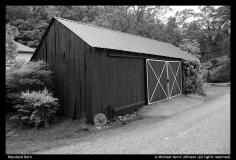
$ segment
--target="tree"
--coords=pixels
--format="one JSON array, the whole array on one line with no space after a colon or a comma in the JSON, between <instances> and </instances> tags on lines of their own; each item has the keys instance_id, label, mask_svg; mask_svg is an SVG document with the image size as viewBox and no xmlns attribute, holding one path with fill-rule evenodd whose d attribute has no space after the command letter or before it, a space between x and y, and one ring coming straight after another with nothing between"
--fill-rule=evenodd
<instances>
[{"instance_id":1,"label":"tree","mask_svg":"<svg viewBox=\"0 0 236 160\"><path fill-rule=\"evenodd\" d=\"M92 23L96 25L120 31L124 32L128 32L132 24L131 23L131 19L130 6L101 6L100 9L100 14L96 17Z\"/></svg>"},{"instance_id":2,"label":"tree","mask_svg":"<svg viewBox=\"0 0 236 160\"><path fill-rule=\"evenodd\" d=\"M166 24L164 25L164 29L162 31L164 35L162 39L160 40L162 41L173 44L173 45L178 47L181 42L182 36L182 32L180 28L179 29L178 24L175 17L169 17Z\"/></svg>"},{"instance_id":3,"label":"tree","mask_svg":"<svg viewBox=\"0 0 236 160\"><path fill-rule=\"evenodd\" d=\"M185 9L181 11L177 11L175 15L176 20L178 27L182 28L183 25L187 23L186 20L190 18L194 17L195 12L194 11L193 9Z\"/></svg>"},{"instance_id":4,"label":"tree","mask_svg":"<svg viewBox=\"0 0 236 160\"><path fill-rule=\"evenodd\" d=\"M29 16L31 13L32 8L29 6L6 6L6 23L8 23L12 21L14 21L18 19L27 20Z\"/></svg>"},{"instance_id":5,"label":"tree","mask_svg":"<svg viewBox=\"0 0 236 160\"><path fill-rule=\"evenodd\" d=\"M52 71L50 70L46 70L48 64L41 60L35 62L31 61L22 65L19 67L6 72L6 90L7 104L9 108L17 104L21 104L22 103L22 99L20 98L21 94L22 91L26 93L26 90L32 91L43 90L46 86L50 92L53 92L53 89L55 89L55 85L53 81L52 80Z\"/></svg>"},{"instance_id":6,"label":"tree","mask_svg":"<svg viewBox=\"0 0 236 160\"><path fill-rule=\"evenodd\" d=\"M222 42L229 37L230 33L230 8L231 7L227 6L220 7L216 9L212 6L206 6L204 7L200 7L201 12L200 13L196 13L195 16L199 19L195 22L198 23L201 27L201 31L202 29L205 33L205 41L199 43L205 43L206 45L204 49L202 47L202 59L203 61L207 61L210 57L215 58L216 58L225 54L227 54L223 52L224 48L222 45ZM208 56L210 55L215 55L213 56Z\"/></svg>"},{"instance_id":7,"label":"tree","mask_svg":"<svg viewBox=\"0 0 236 160\"><path fill-rule=\"evenodd\" d=\"M156 25L160 23L160 17L161 17L167 13L169 11L171 11L171 7L170 9L169 6L131 6L129 10L128 10L131 16L130 17L131 20L130 21L131 27L130 25L129 32L131 33L149 38L156 38L157 36L155 35L156 29Z\"/></svg>"},{"instance_id":8,"label":"tree","mask_svg":"<svg viewBox=\"0 0 236 160\"><path fill-rule=\"evenodd\" d=\"M48 18L48 13L49 15L48 10L48 6L31 6L32 10L31 11L30 17L29 15L28 19L32 19L36 22L33 23L41 22L40 21L44 20L48 21L46 20L50 20Z\"/></svg>"},{"instance_id":9,"label":"tree","mask_svg":"<svg viewBox=\"0 0 236 160\"><path fill-rule=\"evenodd\" d=\"M183 44L180 44L180 49L181 49L188 52L189 53L197 57L197 58L201 58L200 57L199 53L201 52L199 48L200 45L196 40L192 39L194 40L187 39L183 39Z\"/></svg>"},{"instance_id":10,"label":"tree","mask_svg":"<svg viewBox=\"0 0 236 160\"><path fill-rule=\"evenodd\" d=\"M166 22L161 19L167 12L172 9L168 6L148 6L144 5L140 6L64 6L6 6L6 20L10 25L14 26L18 29L19 33L14 40L30 47L36 48L50 21L53 16L61 17L72 20L104 27L127 33L138 35L149 38L170 43L178 47L181 43L183 46L183 39L196 40L200 45L201 56L200 60L203 62L212 61L216 58L225 55L230 56L230 36L231 32L230 25L230 6L222 6L217 8L213 6L206 6L200 7L201 12L196 13L191 9L186 9L176 13L174 17L169 17ZM194 17L196 21L188 22L187 19Z\"/></svg>"},{"instance_id":11,"label":"tree","mask_svg":"<svg viewBox=\"0 0 236 160\"><path fill-rule=\"evenodd\" d=\"M116 30L123 32L130 33L150 38L156 38L155 33L156 35L156 24L160 22L158 18L167 12L167 11L171 9L167 6L100 6L99 9L100 13L95 19L92 23L96 25Z\"/></svg>"},{"instance_id":12,"label":"tree","mask_svg":"<svg viewBox=\"0 0 236 160\"><path fill-rule=\"evenodd\" d=\"M10 25L14 26L18 29L19 33L19 34L15 36L15 41L28 46L31 47L36 48L39 43L39 42L47 27L50 20L48 19L48 15L47 6L7 6L6 11L7 9L6 16L6 20Z\"/></svg>"},{"instance_id":13,"label":"tree","mask_svg":"<svg viewBox=\"0 0 236 160\"><path fill-rule=\"evenodd\" d=\"M230 80L230 48L230 6L224 6L216 8L212 6L207 6L203 7L200 7L201 12L194 15L198 20L194 22L194 26L189 26L187 33L189 37L196 37L200 45L201 55L201 61L204 62L210 61L212 63L211 72L211 82L222 82ZM222 62L219 61L219 59L226 59L221 57L228 57L228 59Z\"/></svg>"},{"instance_id":14,"label":"tree","mask_svg":"<svg viewBox=\"0 0 236 160\"><path fill-rule=\"evenodd\" d=\"M17 55L17 49L18 49L17 45L14 40L14 37L18 35L19 33L17 28L8 24L6 26L6 67L8 68L12 66L14 62Z\"/></svg>"},{"instance_id":15,"label":"tree","mask_svg":"<svg viewBox=\"0 0 236 160\"><path fill-rule=\"evenodd\" d=\"M19 34L15 37L15 41L19 42L19 43L23 44L32 48L36 48L40 41L48 25L49 24L45 21L47 20L40 20L40 21L36 23L36 21L31 19L29 19L26 21L19 19L15 21L10 23L12 25L18 28L19 32Z\"/></svg>"},{"instance_id":16,"label":"tree","mask_svg":"<svg viewBox=\"0 0 236 160\"><path fill-rule=\"evenodd\" d=\"M219 82L229 82L230 80L230 70L231 72L230 65L230 59L227 55L225 56L224 56L217 58L217 62L211 72L211 80L214 84L215 81L216 83Z\"/></svg>"}]
</instances>

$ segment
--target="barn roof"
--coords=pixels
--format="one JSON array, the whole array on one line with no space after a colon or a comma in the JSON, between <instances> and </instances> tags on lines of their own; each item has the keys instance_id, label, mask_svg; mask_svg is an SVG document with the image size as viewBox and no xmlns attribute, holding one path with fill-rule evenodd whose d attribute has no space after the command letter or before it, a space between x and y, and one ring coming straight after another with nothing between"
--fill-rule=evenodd
<instances>
[{"instance_id":1,"label":"barn roof","mask_svg":"<svg viewBox=\"0 0 236 160\"><path fill-rule=\"evenodd\" d=\"M35 50L34 49L27 46L21 44L17 42L16 43L18 47L18 51L19 53L24 52L24 53L28 52L29 53L33 53Z\"/></svg>"},{"instance_id":2,"label":"barn roof","mask_svg":"<svg viewBox=\"0 0 236 160\"><path fill-rule=\"evenodd\" d=\"M146 54L161 56L174 58L189 59L196 59L196 57L190 54L171 44L135 35L114 30L93 25L74 21L57 17L53 17L37 48L34 54L31 59L34 57L50 27L54 20L57 20L77 35L92 47L99 48L116 50Z\"/></svg>"},{"instance_id":3,"label":"barn roof","mask_svg":"<svg viewBox=\"0 0 236 160\"><path fill-rule=\"evenodd\" d=\"M114 30L83 23L65 19L57 17L53 17L56 19L76 34L92 47L110 49L116 50L133 52L140 53L157 55L161 56L178 58L187 59L195 59L195 57L175 46L169 43L162 42L147 38L135 35Z\"/></svg>"}]
</instances>

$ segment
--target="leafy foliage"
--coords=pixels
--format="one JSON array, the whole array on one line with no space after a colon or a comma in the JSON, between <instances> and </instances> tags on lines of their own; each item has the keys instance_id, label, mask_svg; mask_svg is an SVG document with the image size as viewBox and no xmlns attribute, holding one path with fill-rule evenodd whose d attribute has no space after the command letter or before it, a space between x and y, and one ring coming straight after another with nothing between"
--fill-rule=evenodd
<instances>
[{"instance_id":1,"label":"leafy foliage","mask_svg":"<svg viewBox=\"0 0 236 160\"><path fill-rule=\"evenodd\" d=\"M48 23L44 20L42 20L38 22L34 19L29 19L25 21L21 19L17 19L16 21L10 23L13 25L17 27L19 31L19 35L15 37L15 40L22 44L26 45L32 48L36 48L40 41L40 40L44 33L48 25Z\"/></svg>"},{"instance_id":2,"label":"leafy foliage","mask_svg":"<svg viewBox=\"0 0 236 160\"><path fill-rule=\"evenodd\" d=\"M206 95L205 91L203 87L204 87L203 84L204 82L199 76L196 80L196 86L197 90L196 88L196 93L202 96L206 96Z\"/></svg>"},{"instance_id":3,"label":"leafy foliage","mask_svg":"<svg viewBox=\"0 0 236 160\"><path fill-rule=\"evenodd\" d=\"M48 17L47 7L43 6L7 6L6 9L6 22L13 26L14 26L19 30L19 34L15 37L15 41L28 46L32 48L36 48L39 43L39 42L47 27L50 20Z\"/></svg>"},{"instance_id":4,"label":"leafy foliage","mask_svg":"<svg viewBox=\"0 0 236 160\"><path fill-rule=\"evenodd\" d=\"M210 79L210 75L208 71L212 68L213 65L212 64L210 61L206 61L208 62L202 63L200 65L200 70L198 71L200 71L199 75L203 81L204 82L208 82L209 84Z\"/></svg>"},{"instance_id":5,"label":"leafy foliage","mask_svg":"<svg viewBox=\"0 0 236 160\"><path fill-rule=\"evenodd\" d=\"M16 59L18 47L14 40L14 37L18 35L19 33L17 28L8 24L6 26L6 71L9 72L15 69L20 68L23 64L27 63L25 61L20 59L18 60Z\"/></svg>"},{"instance_id":6,"label":"leafy foliage","mask_svg":"<svg viewBox=\"0 0 236 160\"><path fill-rule=\"evenodd\" d=\"M203 81L199 75L200 64L199 61L195 60L182 60L181 66L182 70L182 93L185 94L197 93L201 95L205 95L205 93L203 89Z\"/></svg>"},{"instance_id":7,"label":"leafy foliage","mask_svg":"<svg viewBox=\"0 0 236 160\"><path fill-rule=\"evenodd\" d=\"M8 24L6 26L6 67L9 67L14 64L15 59L17 55L17 49L18 49L17 45L14 40L15 36L17 36L19 33L17 28Z\"/></svg>"},{"instance_id":8,"label":"leafy foliage","mask_svg":"<svg viewBox=\"0 0 236 160\"><path fill-rule=\"evenodd\" d=\"M230 61L229 57L225 56L219 58L217 59L218 63L217 61L216 66L211 72L211 77L210 81L213 83L224 82L229 82L230 80Z\"/></svg>"},{"instance_id":9,"label":"leafy foliage","mask_svg":"<svg viewBox=\"0 0 236 160\"><path fill-rule=\"evenodd\" d=\"M204 7L200 7L200 12L195 14L195 16L198 20L196 22L200 28L204 33L204 37L199 37L198 42L199 42L201 46L200 48L202 56L202 61L206 61L211 59L212 58L217 58L226 54L228 54L226 50L227 50L225 45L224 44L230 43L229 39L228 39L230 35L230 6L226 6L220 7L216 9L212 6L208 6Z\"/></svg>"},{"instance_id":10,"label":"leafy foliage","mask_svg":"<svg viewBox=\"0 0 236 160\"><path fill-rule=\"evenodd\" d=\"M14 40L30 47L36 48L50 21L53 16L61 17L72 20L104 27L149 38L173 44L177 47L181 47L182 49L198 56L202 64L210 61L212 64L212 71L220 67L216 66L217 58L227 55L230 58L230 41L231 29L230 6L221 6L217 8L213 6L199 6L200 12L196 12L191 9L187 9L176 12L175 16L164 19L167 12L172 10L169 6L99 6L72 6L68 5L66 6L6 6L6 23L16 27L18 29L19 33ZM188 22L188 18L194 18L194 21ZM226 76L230 77L228 72ZM225 62L230 64L230 61Z\"/></svg>"},{"instance_id":11,"label":"leafy foliage","mask_svg":"<svg viewBox=\"0 0 236 160\"><path fill-rule=\"evenodd\" d=\"M6 89L7 95L6 93L7 100L7 104L8 106L12 106L17 104L21 104L23 103L21 98L20 98L22 90L24 92L27 90L31 91L34 90L43 90L43 89L46 85L51 93L55 87L55 85L53 81L52 80L52 71L48 70L46 70L48 65L42 60L40 60L35 62L33 61L29 62L22 65L19 65L19 67L9 70L11 71L6 71Z\"/></svg>"},{"instance_id":12,"label":"leafy foliage","mask_svg":"<svg viewBox=\"0 0 236 160\"><path fill-rule=\"evenodd\" d=\"M186 51L191 54L196 56L196 57L200 58L200 57L199 53L201 52L199 48L200 44L195 40L183 39L183 43L185 44L180 44L180 49Z\"/></svg>"},{"instance_id":13,"label":"leafy foliage","mask_svg":"<svg viewBox=\"0 0 236 160\"><path fill-rule=\"evenodd\" d=\"M25 20L29 17L30 13L30 8L32 7L28 6L6 6L6 23L9 23L10 21L14 21L18 19L22 19Z\"/></svg>"},{"instance_id":14,"label":"leafy foliage","mask_svg":"<svg viewBox=\"0 0 236 160\"><path fill-rule=\"evenodd\" d=\"M19 121L22 125L28 125L33 124L37 129L40 124L41 124L48 128L49 124L49 123L56 119L56 111L57 111L59 106L58 101L57 103L58 99L53 97L52 93L49 93L45 86L45 89L41 91L36 91L38 92L32 91L31 93L28 89L26 92L22 92L20 98L22 98L24 102L22 105L16 105L15 108L17 108L18 114L11 118L11 119L15 119Z\"/></svg>"}]
</instances>

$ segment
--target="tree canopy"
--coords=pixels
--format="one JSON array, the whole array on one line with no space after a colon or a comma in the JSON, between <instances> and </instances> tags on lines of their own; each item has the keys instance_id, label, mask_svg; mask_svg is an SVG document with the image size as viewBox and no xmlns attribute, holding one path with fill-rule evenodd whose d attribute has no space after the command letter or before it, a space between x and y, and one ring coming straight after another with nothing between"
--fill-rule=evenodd
<instances>
[{"instance_id":1,"label":"tree canopy","mask_svg":"<svg viewBox=\"0 0 236 160\"><path fill-rule=\"evenodd\" d=\"M169 17L165 22L163 19L167 12L173 10L168 6L70 6L72 5L62 6L55 5L53 6L6 6L6 24L16 27L20 33L15 36L14 40L20 43L33 48L37 47L52 17L55 16L63 18L104 27L153 39L160 41L167 42L199 56L202 63L205 63L211 61L213 65L217 63L217 58L224 56L230 57L230 41L231 29L230 6L203 6L199 7L199 12L189 9L176 12L175 16ZM189 18L194 18L194 21L188 21Z\"/></svg>"},{"instance_id":2,"label":"tree canopy","mask_svg":"<svg viewBox=\"0 0 236 160\"><path fill-rule=\"evenodd\" d=\"M14 40L15 36L17 36L19 33L17 28L8 24L6 26L6 45L5 43L6 47L6 67L10 67L12 63L15 59L17 55L17 49L18 49L17 45Z\"/></svg>"}]
</instances>

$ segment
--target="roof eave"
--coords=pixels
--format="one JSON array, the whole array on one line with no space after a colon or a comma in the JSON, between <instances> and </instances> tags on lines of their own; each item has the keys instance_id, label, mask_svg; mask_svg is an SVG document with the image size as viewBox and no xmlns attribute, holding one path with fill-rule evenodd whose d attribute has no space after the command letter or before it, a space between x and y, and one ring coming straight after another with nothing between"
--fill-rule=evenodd
<instances>
[{"instance_id":1,"label":"roof eave","mask_svg":"<svg viewBox=\"0 0 236 160\"><path fill-rule=\"evenodd\" d=\"M34 51L28 51L18 50L18 53L34 53Z\"/></svg>"}]
</instances>

